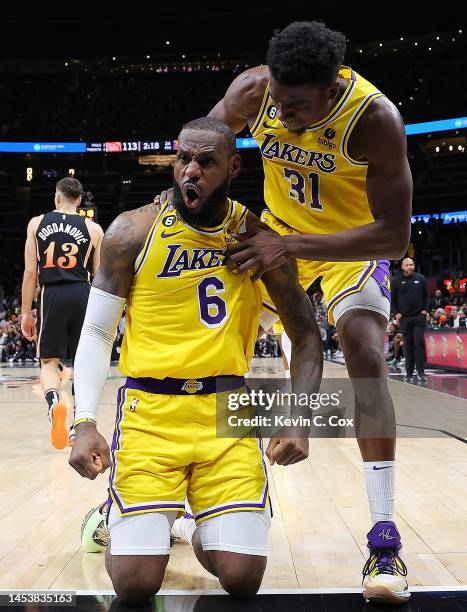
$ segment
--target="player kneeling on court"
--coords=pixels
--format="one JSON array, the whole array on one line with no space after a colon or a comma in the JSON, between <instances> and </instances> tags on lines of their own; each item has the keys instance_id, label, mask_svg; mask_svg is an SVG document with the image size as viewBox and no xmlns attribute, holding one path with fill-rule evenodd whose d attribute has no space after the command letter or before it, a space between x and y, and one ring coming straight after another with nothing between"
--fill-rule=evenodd
<instances>
[{"instance_id":1,"label":"player kneeling on court","mask_svg":"<svg viewBox=\"0 0 467 612\"><path fill-rule=\"evenodd\" d=\"M109 228L102 243L101 266L93 284L76 361L75 379L77 399L76 439L69 462L83 477L94 478L111 464L108 521L111 541L106 553L106 566L119 599L129 604L141 603L159 591L169 556L171 525L183 511L186 496L194 514L179 530L192 545L201 564L219 579L222 586L233 596L248 597L258 592L266 566L267 538L271 513L261 440L255 436L216 438L216 403L221 395L243 387L254 347L262 305L260 288L250 273L229 271L224 264L224 251L235 235L256 227L259 222L244 206L228 198L229 183L240 172L241 158L236 152L234 132L219 120L202 118L185 125L179 136L179 148L174 169L174 210L149 206L120 215ZM262 277L292 343L291 373L293 390L298 393L316 393L322 373L321 340L310 301L298 282L295 262L284 257L282 265ZM127 321L118 368L128 377L118 393L116 423L111 450L96 428L97 408L108 371L113 339L125 302ZM289 431L272 439L266 452L271 463L289 465L308 456L308 438Z\"/></svg>"}]
</instances>

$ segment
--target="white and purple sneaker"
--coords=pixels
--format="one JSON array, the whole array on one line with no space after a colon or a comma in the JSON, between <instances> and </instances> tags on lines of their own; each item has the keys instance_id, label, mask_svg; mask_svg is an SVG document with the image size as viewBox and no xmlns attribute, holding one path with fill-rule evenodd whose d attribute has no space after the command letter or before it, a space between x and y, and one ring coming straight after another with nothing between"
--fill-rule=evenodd
<instances>
[{"instance_id":1,"label":"white and purple sneaker","mask_svg":"<svg viewBox=\"0 0 467 612\"><path fill-rule=\"evenodd\" d=\"M410 597L407 580L407 567L398 554L402 548L400 535L394 522L390 521L381 521L376 523L367 535L368 541L369 557L363 569L363 595L366 601L381 603L402 604L407 602Z\"/></svg>"}]
</instances>

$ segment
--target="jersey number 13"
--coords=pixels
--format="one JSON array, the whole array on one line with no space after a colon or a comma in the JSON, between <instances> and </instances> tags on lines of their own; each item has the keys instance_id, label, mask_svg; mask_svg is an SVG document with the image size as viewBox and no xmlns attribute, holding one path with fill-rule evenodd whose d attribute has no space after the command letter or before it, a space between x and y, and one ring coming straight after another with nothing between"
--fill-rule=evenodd
<instances>
[{"instance_id":1,"label":"jersey number 13","mask_svg":"<svg viewBox=\"0 0 467 612\"><path fill-rule=\"evenodd\" d=\"M65 243L60 246L63 253L61 256L56 257L55 250L55 242L51 242L44 252L46 256L46 261L43 267L44 269L48 269L58 267L64 269L73 269L77 264L77 259L75 256L79 250L78 246L74 243Z\"/></svg>"}]
</instances>

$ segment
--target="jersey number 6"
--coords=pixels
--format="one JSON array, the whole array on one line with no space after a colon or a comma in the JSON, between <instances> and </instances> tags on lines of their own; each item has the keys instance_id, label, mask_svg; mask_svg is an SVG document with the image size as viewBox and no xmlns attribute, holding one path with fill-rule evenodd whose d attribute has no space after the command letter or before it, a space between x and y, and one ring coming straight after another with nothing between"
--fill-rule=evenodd
<instances>
[{"instance_id":1,"label":"jersey number 6","mask_svg":"<svg viewBox=\"0 0 467 612\"><path fill-rule=\"evenodd\" d=\"M224 282L215 276L211 276L203 279L197 286L198 294L200 321L208 328L214 328L222 326L227 317L227 303L218 295L225 292Z\"/></svg>"}]
</instances>

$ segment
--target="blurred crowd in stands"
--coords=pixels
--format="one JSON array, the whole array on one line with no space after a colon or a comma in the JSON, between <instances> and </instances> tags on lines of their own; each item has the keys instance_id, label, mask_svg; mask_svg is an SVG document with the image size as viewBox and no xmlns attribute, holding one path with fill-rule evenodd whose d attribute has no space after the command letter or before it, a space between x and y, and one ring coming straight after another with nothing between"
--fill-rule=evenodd
<instances>
[{"instance_id":1,"label":"blurred crowd in stands","mask_svg":"<svg viewBox=\"0 0 467 612\"><path fill-rule=\"evenodd\" d=\"M34 342L29 342L21 335L19 286L14 297L5 294L4 287L0 283L0 362L16 363L21 362L37 362L35 354L36 348ZM437 289L431 297L429 313L427 315L427 327L435 329L448 328L466 330L467 316L467 293L448 293ZM343 355L340 345L336 327L327 321L327 310L320 291L315 291L310 294L323 343L323 351L326 357L341 359ZM403 339L396 318L392 318L387 328L386 360L396 366L403 359ZM258 338L255 347L255 357L281 357L280 336L271 328ZM125 325L124 317L118 328L112 359L117 362Z\"/></svg>"},{"instance_id":2,"label":"blurred crowd in stands","mask_svg":"<svg viewBox=\"0 0 467 612\"><path fill-rule=\"evenodd\" d=\"M467 331L466 323L467 321L467 293L449 292L436 289L435 293L431 295L429 309L427 313L427 328L436 330L441 329L448 329L457 330L463 332ZM397 317L392 317L388 324L387 328L386 361L396 368L405 363L404 354L404 340Z\"/></svg>"},{"instance_id":3,"label":"blurred crowd in stands","mask_svg":"<svg viewBox=\"0 0 467 612\"><path fill-rule=\"evenodd\" d=\"M91 74L82 72L71 75L54 75L54 88L44 87L44 81L51 75L29 75L18 80L18 76L3 75L0 79L0 91L5 111L0 122L0 140L29 140L33 134L36 139L76 141L151 139L175 137L181 125L195 117L206 114L224 93L233 76L231 72L208 74L209 87L204 74L130 75Z\"/></svg>"},{"instance_id":4,"label":"blurred crowd in stands","mask_svg":"<svg viewBox=\"0 0 467 612\"><path fill-rule=\"evenodd\" d=\"M27 341L21 333L20 312L19 298L14 298L4 295L2 286L0 284L0 362L7 362L11 363L24 362L37 362L35 354L35 343Z\"/></svg>"},{"instance_id":5,"label":"blurred crowd in stands","mask_svg":"<svg viewBox=\"0 0 467 612\"><path fill-rule=\"evenodd\" d=\"M237 61L225 61L217 56L198 61L193 56L181 61L180 56L163 60L141 58L101 58L97 61L76 60L70 65L56 62L52 65L31 63L27 75L10 60L8 70L0 69L0 94L2 98L2 117L0 121L0 139L11 140L47 139L52 140L128 140L134 138L173 137L183 122L205 114L221 98L235 74L264 61L265 48L262 53L255 52L248 58L243 51ZM463 115L465 110L466 82L458 75L465 72L467 59L463 51L465 44L463 35L443 35L437 41L434 34L428 34L412 42L389 41L380 46L376 40L362 47L350 44L345 62L372 82L397 105L406 123ZM404 65L404 78L400 78L400 65Z\"/></svg>"},{"instance_id":6,"label":"blurred crowd in stands","mask_svg":"<svg viewBox=\"0 0 467 612\"><path fill-rule=\"evenodd\" d=\"M424 275L428 276L434 273L443 275L442 269L446 269L451 277L462 278L462 268L467 269L467 222L458 221L455 217L450 223L443 223L441 219L432 218L426 223L420 220L412 223L411 234L411 241L416 257L417 266Z\"/></svg>"},{"instance_id":7,"label":"blurred crowd in stands","mask_svg":"<svg viewBox=\"0 0 467 612\"><path fill-rule=\"evenodd\" d=\"M3 252L0 258L0 362L8 361L12 362L25 361L35 361L35 345L27 341L21 334L20 317L20 285L22 273L22 252L11 252Z\"/></svg>"}]
</instances>

